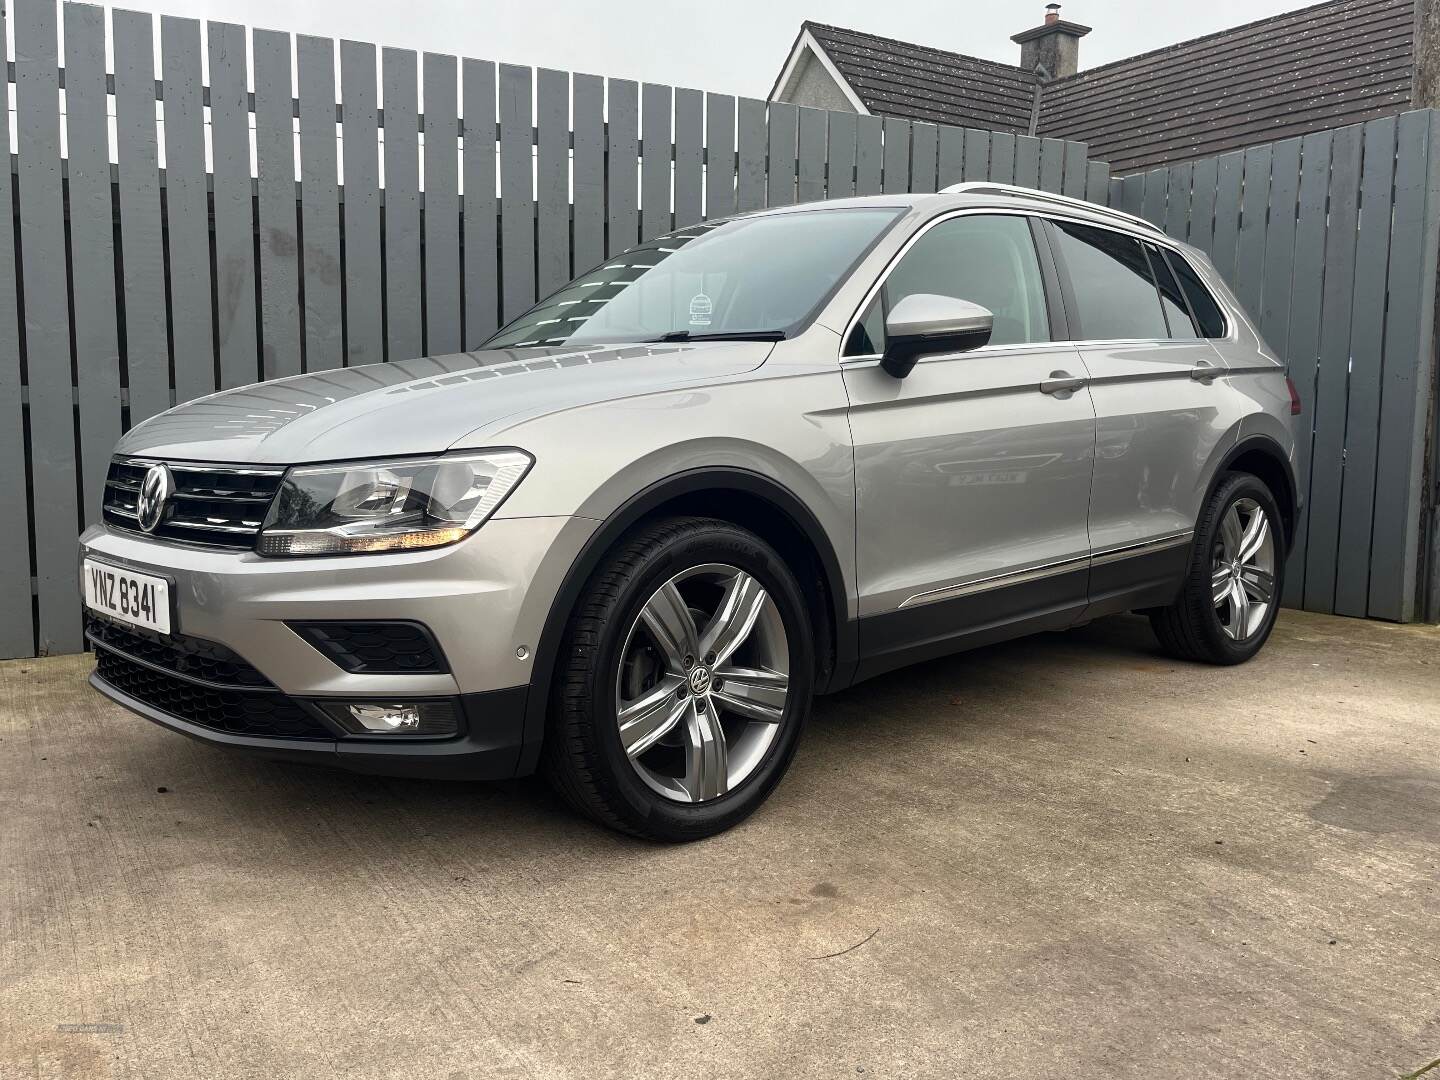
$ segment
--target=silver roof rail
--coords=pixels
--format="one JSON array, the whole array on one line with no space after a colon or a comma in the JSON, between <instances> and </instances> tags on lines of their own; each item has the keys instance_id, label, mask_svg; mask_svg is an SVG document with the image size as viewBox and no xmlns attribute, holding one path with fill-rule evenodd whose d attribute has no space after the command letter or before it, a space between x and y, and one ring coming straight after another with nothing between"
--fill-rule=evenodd
<instances>
[{"instance_id":1,"label":"silver roof rail","mask_svg":"<svg viewBox=\"0 0 1440 1080\"><path fill-rule=\"evenodd\" d=\"M1163 234L1162 230L1146 219L1084 200L1021 186L987 181L973 181L954 184L941 189L941 194L994 194L1017 197L1098 211L1126 221L1148 231Z\"/></svg>"}]
</instances>

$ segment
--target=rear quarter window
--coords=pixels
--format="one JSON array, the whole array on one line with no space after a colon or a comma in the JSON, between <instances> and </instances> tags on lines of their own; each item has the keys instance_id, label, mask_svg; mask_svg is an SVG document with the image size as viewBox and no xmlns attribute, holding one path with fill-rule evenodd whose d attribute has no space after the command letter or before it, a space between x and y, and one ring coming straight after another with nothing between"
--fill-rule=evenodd
<instances>
[{"instance_id":1,"label":"rear quarter window","mask_svg":"<svg viewBox=\"0 0 1440 1080\"><path fill-rule=\"evenodd\" d=\"M1167 251L1166 256L1188 301L1202 337L1207 338L1223 338L1227 331L1225 318L1218 304L1187 259L1172 251Z\"/></svg>"}]
</instances>

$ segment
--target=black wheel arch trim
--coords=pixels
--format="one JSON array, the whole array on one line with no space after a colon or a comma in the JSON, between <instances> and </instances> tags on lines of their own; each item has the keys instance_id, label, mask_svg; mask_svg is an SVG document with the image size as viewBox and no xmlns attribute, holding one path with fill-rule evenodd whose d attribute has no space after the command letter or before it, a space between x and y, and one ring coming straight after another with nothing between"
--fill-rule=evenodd
<instances>
[{"instance_id":1,"label":"black wheel arch trim","mask_svg":"<svg viewBox=\"0 0 1440 1080\"><path fill-rule=\"evenodd\" d=\"M1286 485L1286 491L1274 494L1285 496L1294 519L1286 523L1285 550L1287 557L1293 549L1297 530L1296 526L1302 508L1299 499L1298 484L1291 461L1280 444L1268 435L1257 434L1243 437L1226 453L1210 480L1202 507L1209 503L1225 474L1231 471L1234 463L1246 454L1260 452L1272 459L1279 468Z\"/></svg>"},{"instance_id":2,"label":"black wheel arch trim","mask_svg":"<svg viewBox=\"0 0 1440 1080\"><path fill-rule=\"evenodd\" d=\"M847 595L840 563L820 522L798 496L780 482L757 472L733 467L701 467L672 475L639 491L606 518L590 537L568 571L552 603L535 651L525 718L524 740L518 774L532 773L538 763L545 732L554 673L565 628L584 587L608 551L634 525L676 499L703 491L718 489L755 497L771 505L804 537L819 557L820 569L830 593L832 624L828 629L834 644L834 665L827 677L817 673L816 692L840 689L850 683L858 661L858 624L848 618Z\"/></svg>"}]
</instances>

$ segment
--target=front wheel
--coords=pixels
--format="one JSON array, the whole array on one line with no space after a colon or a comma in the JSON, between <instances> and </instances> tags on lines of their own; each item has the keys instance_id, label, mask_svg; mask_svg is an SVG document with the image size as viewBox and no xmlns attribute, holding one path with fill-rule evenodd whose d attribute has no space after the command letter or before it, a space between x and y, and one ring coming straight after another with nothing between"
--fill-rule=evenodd
<instances>
[{"instance_id":1,"label":"front wheel","mask_svg":"<svg viewBox=\"0 0 1440 1080\"><path fill-rule=\"evenodd\" d=\"M1200 516L1184 588L1174 604L1150 612L1151 623L1164 650L1177 658L1226 665L1240 664L1254 656L1269 638L1277 615L1284 571L1284 526L1270 489L1256 476L1236 472L1223 478Z\"/></svg>"},{"instance_id":2,"label":"front wheel","mask_svg":"<svg viewBox=\"0 0 1440 1080\"><path fill-rule=\"evenodd\" d=\"M741 821L763 802L788 767L810 704L814 672L813 637L799 585L780 557L758 537L727 522L682 517L656 523L623 540L590 581L567 630L546 746L546 773L570 805L612 828L660 840L692 840L715 834Z\"/></svg>"}]
</instances>

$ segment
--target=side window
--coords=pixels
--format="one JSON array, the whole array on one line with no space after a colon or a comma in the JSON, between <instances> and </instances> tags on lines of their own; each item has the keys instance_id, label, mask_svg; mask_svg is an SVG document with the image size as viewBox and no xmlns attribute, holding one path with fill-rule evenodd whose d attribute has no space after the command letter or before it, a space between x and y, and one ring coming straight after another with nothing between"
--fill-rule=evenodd
<instances>
[{"instance_id":1,"label":"side window","mask_svg":"<svg viewBox=\"0 0 1440 1080\"><path fill-rule=\"evenodd\" d=\"M1193 310L1202 336L1206 338L1220 338L1226 335L1226 321L1219 306L1187 259L1173 253L1168 253L1168 260Z\"/></svg>"},{"instance_id":2,"label":"side window","mask_svg":"<svg viewBox=\"0 0 1440 1080\"><path fill-rule=\"evenodd\" d=\"M1057 220L1053 222L1059 239L1061 256L1068 273L1078 309L1078 328L1072 325L1072 337L1085 340L1166 339L1169 335L1157 288L1141 241L1118 232Z\"/></svg>"},{"instance_id":3,"label":"side window","mask_svg":"<svg viewBox=\"0 0 1440 1080\"><path fill-rule=\"evenodd\" d=\"M1003 215L969 215L944 221L925 232L892 270L875 299L855 327L844 351L849 356L883 353L885 314L903 297L921 292L949 296L979 304L995 314L991 344L1018 344L1051 340L1042 276L1027 218Z\"/></svg>"},{"instance_id":4,"label":"side window","mask_svg":"<svg viewBox=\"0 0 1440 1080\"><path fill-rule=\"evenodd\" d=\"M1192 340L1199 336L1178 283L1166 262L1164 254L1160 248L1152 244L1145 244L1160 294L1170 338Z\"/></svg>"}]
</instances>

